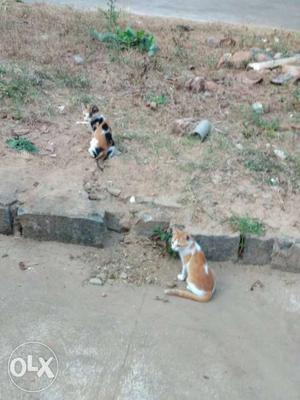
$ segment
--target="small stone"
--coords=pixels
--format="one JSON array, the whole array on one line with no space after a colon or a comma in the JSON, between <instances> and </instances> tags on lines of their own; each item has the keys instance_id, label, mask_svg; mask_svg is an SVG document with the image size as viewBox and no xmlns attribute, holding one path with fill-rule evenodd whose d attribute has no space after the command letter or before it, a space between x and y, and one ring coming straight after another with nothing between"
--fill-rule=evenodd
<instances>
[{"instance_id":1,"label":"small stone","mask_svg":"<svg viewBox=\"0 0 300 400\"><path fill-rule=\"evenodd\" d=\"M204 92L206 88L205 85L205 80L203 77L197 76L195 77L190 79L186 81L185 86L186 89L190 90L195 93Z\"/></svg>"},{"instance_id":2,"label":"small stone","mask_svg":"<svg viewBox=\"0 0 300 400\"><path fill-rule=\"evenodd\" d=\"M235 53L234 53L230 60L230 63L236 68L240 68L244 67L251 61L253 56L251 51L239 51Z\"/></svg>"},{"instance_id":3,"label":"small stone","mask_svg":"<svg viewBox=\"0 0 300 400\"><path fill-rule=\"evenodd\" d=\"M128 279L128 276L126 272L122 272L120 275L120 277L121 279L126 280Z\"/></svg>"},{"instance_id":4,"label":"small stone","mask_svg":"<svg viewBox=\"0 0 300 400\"><path fill-rule=\"evenodd\" d=\"M208 40L206 41L208 46L214 48L219 46L219 41L220 43L219 39L218 39L214 37L210 37L206 39Z\"/></svg>"},{"instance_id":5,"label":"small stone","mask_svg":"<svg viewBox=\"0 0 300 400\"><path fill-rule=\"evenodd\" d=\"M84 185L84 188L86 192L90 192L92 188L92 186L90 182L86 182Z\"/></svg>"},{"instance_id":6,"label":"small stone","mask_svg":"<svg viewBox=\"0 0 300 400\"><path fill-rule=\"evenodd\" d=\"M157 108L157 103L153 101L149 103L149 106L151 110L156 110Z\"/></svg>"},{"instance_id":7,"label":"small stone","mask_svg":"<svg viewBox=\"0 0 300 400\"><path fill-rule=\"evenodd\" d=\"M264 108L262 103L258 102L252 104L252 109L255 113L259 114L263 114L264 112Z\"/></svg>"},{"instance_id":8,"label":"small stone","mask_svg":"<svg viewBox=\"0 0 300 400\"><path fill-rule=\"evenodd\" d=\"M89 284L94 285L101 286L105 283L98 277L94 277L89 280Z\"/></svg>"},{"instance_id":9,"label":"small stone","mask_svg":"<svg viewBox=\"0 0 300 400\"><path fill-rule=\"evenodd\" d=\"M286 155L285 152L279 149L274 149L273 151L276 156L282 160L285 160L286 159Z\"/></svg>"},{"instance_id":10,"label":"small stone","mask_svg":"<svg viewBox=\"0 0 300 400\"><path fill-rule=\"evenodd\" d=\"M131 196L129 200L130 203L132 204L136 203L136 201L135 196Z\"/></svg>"},{"instance_id":11,"label":"small stone","mask_svg":"<svg viewBox=\"0 0 300 400\"><path fill-rule=\"evenodd\" d=\"M217 90L218 88L218 84L213 81L206 81L205 84L205 90L210 91L208 92L213 92Z\"/></svg>"},{"instance_id":12,"label":"small stone","mask_svg":"<svg viewBox=\"0 0 300 400\"><path fill-rule=\"evenodd\" d=\"M263 62L271 60L271 57L264 53L259 53L254 56L254 60L257 62Z\"/></svg>"},{"instance_id":13,"label":"small stone","mask_svg":"<svg viewBox=\"0 0 300 400\"><path fill-rule=\"evenodd\" d=\"M97 278L98 278L103 282L105 282L107 279L107 273L103 272L102 272L98 274L97 273Z\"/></svg>"},{"instance_id":14,"label":"small stone","mask_svg":"<svg viewBox=\"0 0 300 400\"><path fill-rule=\"evenodd\" d=\"M73 56L74 63L78 65L83 65L85 63L85 59L79 54L77 54Z\"/></svg>"},{"instance_id":15,"label":"small stone","mask_svg":"<svg viewBox=\"0 0 300 400\"><path fill-rule=\"evenodd\" d=\"M107 293L102 293L102 295L100 295L104 298L107 297Z\"/></svg>"},{"instance_id":16,"label":"small stone","mask_svg":"<svg viewBox=\"0 0 300 400\"><path fill-rule=\"evenodd\" d=\"M119 197L121 193L121 190L117 188L113 187L107 187L106 189L108 193L109 193L113 196L115 197Z\"/></svg>"},{"instance_id":17,"label":"small stone","mask_svg":"<svg viewBox=\"0 0 300 400\"><path fill-rule=\"evenodd\" d=\"M195 119L191 118L184 118L180 119L176 119L172 127L172 133L180 135L182 135L190 133L195 122Z\"/></svg>"},{"instance_id":18,"label":"small stone","mask_svg":"<svg viewBox=\"0 0 300 400\"><path fill-rule=\"evenodd\" d=\"M168 282L166 285L167 288L171 289L176 287L177 285L177 283L173 281L174 282Z\"/></svg>"},{"instance_id":19,"label":"small stone","mask_svg":"<svg viewBox=\"0 0 300 400\"><path fill-rule=\"evenodd\" d=\"M62 106L58 106L58 109L61 114L63 114L65 109L65 105L60 105Z\"/></svg>"},{"instance_id":20,"label":"small stone","mask_svg":"<svg viewBox=\"0 0 300 400\"><path fill-rule=\"evenodd\" d=\"M237 149L242 150L244 149L244 146L240 143L238 143L235 145Z\"/></svg>"}]
</instances>

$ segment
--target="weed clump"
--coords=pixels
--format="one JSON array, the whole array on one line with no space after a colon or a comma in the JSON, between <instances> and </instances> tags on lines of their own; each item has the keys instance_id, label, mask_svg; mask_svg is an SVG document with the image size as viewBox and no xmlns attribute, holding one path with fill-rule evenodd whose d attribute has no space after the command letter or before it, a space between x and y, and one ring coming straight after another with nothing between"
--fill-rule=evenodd
<instances>
[{"instance_id":1,"label":"weed clump","mask_svg":"<svg viewBox=\"0 0 300 400\"><path fill-rule=\"evenodd\" d=\"M162 246L163 250L163 254L167 254L173 257L177 258L178 254L172 249L171 245L172 233L169 229L165 229L160 226L153 230L152 240L154 241L161 246Z\"/></svg>"},{"instance_id":2,"label":"weed clump","mask_svg":"<svg viewBox=\"0 0 300 400\"><path fill-rule=\"evenodd\" d=\"M32 142L25 138L18 137L16 138L11 138L6 141L7 144L10 148L15 150L19 152L23 151L31 153L37 153L38 151L38 149Z\"/></svg>"},{"instance_id":3,"label":"weed clump","mask_svg":"<svg viewBox=\"0 0 300 400\"><path fill-rule=\"evenodd\" d=\"M265 232L265 227L263 223L259 219L248 217L250 216L240 216L234 215L229 218L229 222L232 227L235 231L239 231L242 236L249 235L253 235L262 236Z\"/></svg>"}]
</instances>

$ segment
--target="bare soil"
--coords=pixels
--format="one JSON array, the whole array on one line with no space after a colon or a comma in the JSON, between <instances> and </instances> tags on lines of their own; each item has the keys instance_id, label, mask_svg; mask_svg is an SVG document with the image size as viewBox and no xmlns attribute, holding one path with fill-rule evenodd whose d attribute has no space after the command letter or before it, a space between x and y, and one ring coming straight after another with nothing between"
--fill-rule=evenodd
<instances>
[{"instance_id":1,"label":"bare soil","mask_svg":"<svg viewBox=\"0 0 300 400\"><path fill-rule=\"evenodd\" d=\"M174 222L215 232L232 231L227 219L234 214L260 218L265 225L267 233L300 236L300 217L300 146L299 142L300 104L299 86L291 84L276 87L269 82L279 71L264 72L262 84L247 86L239 78L246 71L242 68L217 67L220 57L225 53L257 47L274 53L293 54L300 49L300 34L293 32L243 28L230 25L187 22L182 28L182 21L121 15L119 24L149 31L155 36L160 49L157 55L151 58L134 50L120 52L90 38L89 31L93 28L101 32L106 30L106 21L101 12L86 12L42 5L32 6L5 1L1 6L0 27L0 66L7 70L0 78L5 82L16 79L15 75L25 78L25 96L17 89L12 93L0 92L1 116L1 139L0 144L1 166L4 174L11 172L21 181L28 180L28 186L22 189L29 199L43 186L43 196L62 191L79 192L97 202L100 209L108 207L133 213L152 208L152 200L157 199ZM121 155L106 162L102 173L87 152L90 136L86 127L75 124L81 117L81 103L96 102L110 121L115 139ZM172 126L177 118L209 119L216 128L208 139L202 143L196 138L172 134ZM201 76L216 83L214 90L200 93L193 93L177 84L193 76ZM21 135L32 141L39 149L38 154L18 153L8 148L5 142L8 138ZM259 128L249 120L251 116L250 105L255 102L262 102L267 112L262 116L270 124ZM163 95L166 101L153 110L146 104L154 97ZM221 46L214 43L225 37L233 38L236 44ZM273 149L282 149L288 157L284 161L275 156ZM73 54L81 54L85 60L83 65L74 64ZM116 197L109 193L108 187L120 189L120 195ZM128 203L131 196L141 200L135 207ZM280 125L274 129L269 126L275 119Z\"/></svg>"}]
</instances>

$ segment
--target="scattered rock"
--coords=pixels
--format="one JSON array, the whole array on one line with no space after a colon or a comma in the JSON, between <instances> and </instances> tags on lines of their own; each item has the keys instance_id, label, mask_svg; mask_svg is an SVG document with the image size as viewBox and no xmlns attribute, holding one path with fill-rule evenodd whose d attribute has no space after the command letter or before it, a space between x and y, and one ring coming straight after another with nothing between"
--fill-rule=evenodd
<instances>
[{"instance_id":1,"label":"scattered rock","mask_svg":"<svg viewBox=\"0 0 300 400\"><path fill-rule=\"evenodd\" d=\"M182 205L178 203L177 202L177 198L176 196L171 197L166 195L167 196L162 196L155 198L154 197L153 204L160 207L161 207L173 209L178 209L182 208Z\"/></svg>"},{"instance_id":2,"label":"scattered rock","mask_svg":"<svg viewBox=\"0 0 300 400\"><path fill-rule=\"evenodd\" d=\"M24 263L26 262L21 261L20 260L19 265L20 270L24 271L28 269L29 267Z\"/></svg>"},{"instance_id":3,"label":"scattered rock","mask_svg":"<svg viewBox=\"0 0 300 400\"><path fill-rule=\"evenodd\" d=\"M74 63L77 65L83 65L85 63L85 59L79 54L75 54L73 57Z\"/></svg>"},{"instance_id":4,"label":"scattered rock","mask_svg":"<svg viewBox=\"0 0 300 400\"><path fill-rule=\"evenodd\" d=\"M98 277L94 277L89 280L89 284L99 286L103 286L104 282Z\"/></svg>"},{"instance_id":5,"label":"scattered rock","mask_svg":"<svg viewBox=\"0 0 300 400\"><path fill-rule=\"evenodd\" d=\"M137 217L137 221L134 228L135 232L139 235L143 236L152 237L154 229L160 227L163 229L167 229L170 223L170 219L166 212L166 211L154 210L150 212L143 212L138 213Z\"/></svg>"},{"instance_id":6,"label":"scattered rock","mask_svg":"<svg viewBox=\"0 0 300 400\"><path fill-rule=\"evenodd\" d=\"M203 120L194 128L193 133L193 134L197 135L200 137L201 141L204 141L212 131L212 124L207 120Z\"/></svg>"},{"instance_id":7,"label":"scattered rock","mask_svg":"<svg viewBox=\"0 0 300 400\"><path fill-rule=\"evenodd\" d=\"M161 296L157 296L156 295L155 300L164 302L165 303L169 302L169 299L165 298L167 297Z\"/></svg>"},{"instance_id":8,"label":"scattered rock","mask_svg":"<svg viewBox=\"0 0 300 400\"><path fill-rule=\"evenodd\" d=\"M235 68L245 68L250 61L252 60L253 56L252 52L250 51L239 51L235 53L232 55L230 62Z\"/></svg>"},{"instance_id":9,"label":"scattered rock","mask_svg":"<svg viewBox=\"0 0 300 400\"><path fill-rule=\"evenodd\" d=\"M227 37L223 37L225 38L220 39L219 44L220 47L232 47L236 46L236 40L229 36Z\"/></svg>"},{"instance_id":10,"label":"scattered rock","mask_svg":"<svg viewBox=\"0 0 300 400\"><path fill-rule=\"evenodd\" d=\"M264 112L264 108L262 103L258 102L252 104L252 109L255 113L259 114L263 114Z\"/></svg>"},{"instance_id":11,"label":"scattered rock","mask_svg":"<svg viewBox=\"0 0 300 400\"><path fill-rule=\"evenodd\" d=\"M121 190L117 188L110 186L109 185L106 189L108 193L115 197L119 197L121 193Z\"/></svg>"},{"instance_id":12,"label":"scattered rock","mask_svg":"<svg viewBox=\"0 0 300 400\"><path fill-rule=\"evenodd\" d=\"M212 81L206 81L205 84L205 90L211 92L212 92L216 91L219 87L219 86L216 82Z\"/></svg>"},{"instance_id":13,"label":"scattered rock","mask_svg":"<svg viewBox=\"0 0 300 400\"><path fill-rule=\"evenodd\" d=\"M107 228L107 229L120 233L129 231L130 227L131 226L129 216L127 219L123 214L117 213L113 213L106 211L105 214L105 220Z\"/></svg>"},{"instance_id":14,"label":"scattered rock","mask_svg":"<svg viewBox=\"0 0 300 400\"><path fill-rule=\"evenodd\" d=\"M92 190L92 186L90 182L86 182L84 185L84 190L88 193Z\"/></svg>"},{"instance_id":15,"label":"scattered rock","mask_svg":"<svg viewBox=\"0 0 300 400\"><path fill-rule=\"evenodd\" d=\"M209 37L206 42L209 47L215 48L219 46L220 40L214 37Z\"/></svg>"},{"instance_id":16,"label":"scattered rock","mask_svg":"<svg viewBox=\"0 0 300 400\"><path fill-rule=\"evenodd\" d=\"M122 272L120 275L120 278L124 280L127 280L128 278L128 274L126 272Z\"/></svg>"},{"instance_id":17,"label":"scattered rock","mask_svg":"<svg viewBox=\"0 0 300 400\"><path fill-rule=\"evenodd\" d=\"M156 111L158 106L156 102L152 101L153 102L147 103L147 107L148 107L152 110L154 111L155 109Z\"/></svg>"},{"instance_id":18,"label":"scattered rock","mask_svg":"<svg viewBox=\"0 0 300 400\"><path fill-rule=\"evenodd\" d=\"M256 288L264 288L264 284L259 280L257 280L251 285L250 290L251 291L252 291Z\"/></svg>"},{"instance_id":19,"label":"scattered rock","mask_svg":"<svg viewBox=\"0 0 300 400\"><path fill-rule=\"evenodd\" d=\"M203 77L197 76L193 78L188 80L185 84L185 88L195 93L203 92L206 90L205 85L205 80Z\"/></svg>"},{"instance_id":20,"label":"scattered rock","mask_svg":"<svg viewBox=\"0 0 300 400\"><path fill-rule=\"evenodd\" d=\"M254 54L254 57L253 57L256 62L262 62L271 60L272 58L268 55L264 53L258 53Z\"/></svg>"},{"instance_id":21,"label":"scattered rock","mask_svg":"<svg viewBox=\"0 0 300 400\"><path fill-rule=\"evenodd\" d=\"M191 133L194 126L195 126L196 120L192 118L181 118L183 119L179 119L175 120L172 129L172 133L182 135Z\"/></svg>"},{"instance_id":22,"label":"scattered rock","mask_svg":"<svg viewBox=\"0 0 300 400\"><path fill-rule=\"evenodd\" d=\"M246 85L249 86L255 85L263 82L263 77L258 73L254 71L245 71L237 76L237 80Z\"/></svg>"},{"instance_id":23,"label":"scattered rock","mask_svg":"<svg viewBox=\"0 0 300 400\"><path fill-rule=\"evenodd\" d=\"M130 203L132 204L136 203L136 201L135 196L131 196L129 200Z\"/></svg>"},{"instance_id":24,"label":"scattered rock","mask_svg":"<svg viewBox=\"0 0 300 400\"><path fill-rule=\"evenodd\" d=\"M272 268L290 272L296 272L300 273L300 241L290 240L292 239L276 239L274 245L271 264Z\"/></svg>"},{"instance_id":25,"label":"scattered rock","mask_svg":"<svg viewBox=\"0 0 300 400\"><path fill-rule=\"evenodd\" d=\"M102 272L96 275L98 276L95 278L99 278L104 284L106 282L107 278L107 274L106 272Z\"/></svg>"},{"instance_id":26,"label":"scattered rock","mask_svg":"<svg viewBox=\"0 0 300 400\"><path fill-rule=\"evenodd\" d=\"M168 282L166 285L167 288L171 289L177 287L177 283L173 281L174 282Z\"/></svg>"},{"instance_id":27,"label":"scattered rock","mask_svg":"<svg viewBox=\"0 0 300 400\"><path fill-rule=\"evenodd\" d=\"M285 160L287 156L286 155L284 151L279 149L274 149L273 151L276 156L282 160Z\"/></svg>"},{"instance_id":28,"label":"scattered rock","mask_svg":"<svg viewBox=\"0 0 300 400\"><path fill-rule=\"evenodd\" d=\"M58 109L59 113L63 114L65 110L65 105L61 105L57 107L59 108Z\"/></svg>"},{"instance_id":29,"label":"scattered rock","mask_svg":"<svg viewBox=\"0 0 300 400\"><path fill-rule=\"evenodd\" d=\"M282 70L282 74L278 75L278 76L271 80L271 83L279 85L281 85L290 81L297 82L300 78L300 65L283 65Z\"/></svg>"},{"instance_id":30,"label":"scattered rock","mask_svg":"<svg viewBox=\"0 0 300 400\"><path fill-rule=\"evenodd\" d=\"M104 298L108 296L107 293L103 293L100 295Z\"/></svg>"},{"instance_id":31,"label":"scattered rock","mask_svg":"<svg viewBox=\"0 0 300 400\"><path fill-rule=\"evenodd\" d=\"M30 133L32 131L29 129L24 128L21 128L17 129L13 129L12 132L12 136L18 136L16 137L23 136L24 136Z\"/></svg>"}]
</instances>

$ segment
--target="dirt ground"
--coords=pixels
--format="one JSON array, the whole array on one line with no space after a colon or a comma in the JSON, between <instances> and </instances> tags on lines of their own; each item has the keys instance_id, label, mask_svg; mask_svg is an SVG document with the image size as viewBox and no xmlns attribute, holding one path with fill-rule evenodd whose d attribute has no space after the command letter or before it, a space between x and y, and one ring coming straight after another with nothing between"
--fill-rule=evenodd
<instances>
[{"instance_id":1,"label":"dirt ground","mask_svg":"<svg viewBox=\"0 0 300 400\"><path fill-rule=\"evenodd\" d=\"M268 266L258 267L226 263L210 263L217 275L217 290L213 300L205 305L171 297L164 301L163 292L166 283L175 277L179 269L179 261L158 257L156 251L144 246L144 253L134 261L122 244L103 249L97 249L51 242L38 242L19 238L0 236L1 303L0 330L0 387L1 399L30 400L112 399L133 400L182 399L197 400L202 397L230 400L251 399L299 400L299 340L300 286L299 275L271 270ZM58 359L59 367L57 379L48 389L40 393L23 393L10 382L7 372L7 362L12 351L23 342L37 340L51 347ZM87 284L99 264L108 262L111 269L122 260L122 265L132 266L134 262L140 262L140 270L144 267L150 270L160 283L136 286L126 282L107 281L103 286Z\"/></svg>"},{"instance_id":2,"label":"dirt ground","mask_svg":"<svg viewBox=\"0 0 300 400\"><path fill-rule=\"evenodd\" d=\"M3 171L17 170L20 182L30 175L33 186L23 189L30 197L44 184L43 195L47 196L47 191L75 188L99 203L99 208L112 208L128 211L131 195L141 199L141 209L151 208L154 198L165 204L174 222L215 232L228 232L233 231L227 220L233 215L247 216L261 219L268 233L299 236L300 205L299 192L300 163L299 140L300 103L299 86L291 84L277 86L270 84L270 78L276 76L278 71L264 72L262 84L248 86L240 81L246 70L242 68L217 67L220 57L225 53L257 47L271 53L294 54L300 47L299 33L276 30L247 29L229 25L192 23L182 26L182 21L140 17L121 14L119 21L122 28L127 25L153 32L160 49L157 55L151 58L134 50L124 51L109 49L103 44L91 39L89 32L93 27L100 32L106 30L106 21L101 12L86 12L40 5L30 6L7 1L2 4L0 31L1 103L1 133L0 152ZM90 138L89 131L75 122L81 119L81 103L96 103L101 107L101 111L110 121L115 139L121 155L107 162L101 174L87 152ZM216 128L208 140L202 143L196 138L172 134L172 126L177 118L209 119ZM17 136L26 137L38 147L39 152L35 154L20 154L6 147L6 139ZM211 91L193 93L178 84L192 76L201 76L216 83ZM267 110L260 121L251 121L251 104L255 102L261 102ZM85 60L83 65L74 64L74 54L80 54ZM275 149L283 150L287 156L283 161L274 154ZM110 185L120 191L119 197L112 196L107 189ZM234 42L227 41L223 46L217 44L221 38L233 38ZM146 105L153 99L158 102L154 111Z\"/></svg>"}]
</instances>

